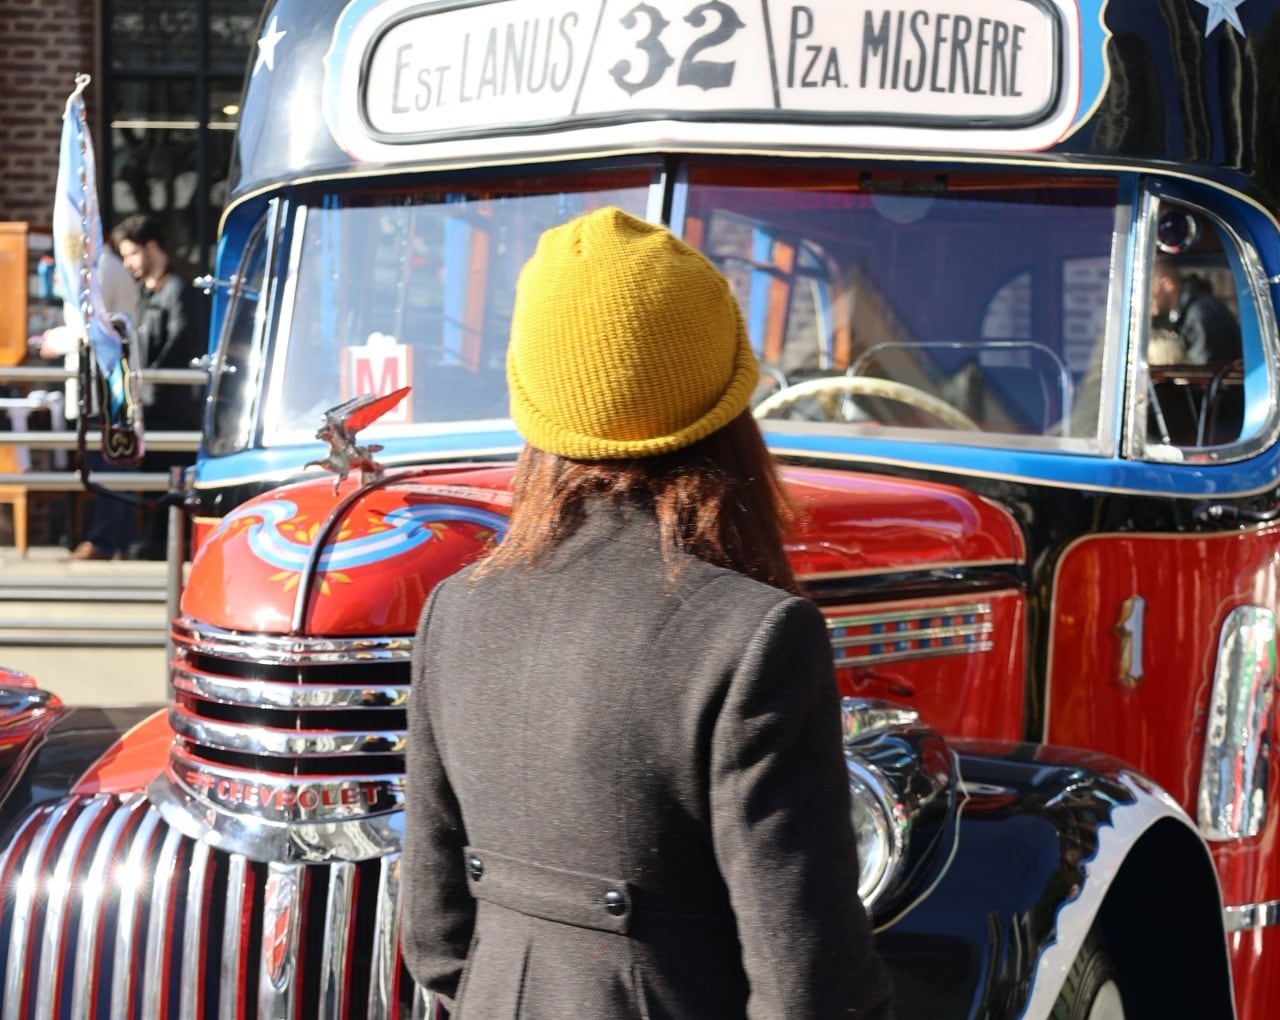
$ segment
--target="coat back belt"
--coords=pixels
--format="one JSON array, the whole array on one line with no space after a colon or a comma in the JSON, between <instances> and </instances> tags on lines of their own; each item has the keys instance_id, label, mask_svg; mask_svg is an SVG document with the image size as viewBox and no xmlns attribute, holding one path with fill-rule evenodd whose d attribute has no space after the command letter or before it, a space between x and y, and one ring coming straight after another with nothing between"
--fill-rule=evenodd
<instances>
[{"instance_id":1,"label":"coat back belt","mask_svg":"<svg viewBox=\"0 0 1280 1020\"><path fill-rule=\"evenodd\" d=\"M631 932L639 908L643 920L656 920L663 914L686 921L699 920L733 925L732 915L727 912L697 910L684 905L659 905L655 898L622 879L552 867L477 847L465 847L464 863L470 892L478 900L533 917L574 926L625 935Z\"/></svg>"}]
</instances>

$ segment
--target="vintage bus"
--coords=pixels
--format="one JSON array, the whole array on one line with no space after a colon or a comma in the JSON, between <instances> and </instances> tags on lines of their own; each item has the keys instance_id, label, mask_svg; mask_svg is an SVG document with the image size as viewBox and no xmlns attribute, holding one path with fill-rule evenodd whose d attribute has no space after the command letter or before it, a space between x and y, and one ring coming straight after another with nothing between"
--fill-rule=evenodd
<instances>
[{"instance_id":1,"label":"vintage bus","mask_svg":"<svg viewBox=\"0 0 1280 1020\"><path fill-rule=\"evenodd\" d=\"M397 945L404 722L411 634L430 587L502 537L518 438L507 415L504 363L515 277L542 230L604 204L668 225L722 268L741 304L763 373L754 408L799 511L787 543L800 579L827 617L844 712L862 891L895 982L899 1018L1275 1017L1280 1007L1280 785L1275 780L1276 615L1280 601L1280 145L1280 2L1256 0L278 0L267 7L249 66L212 291L211 377L202 451L188 482L194 553L172 637L168 703L117 740L108 725L88 730L35 680L9 674L0 693L0 1017L400 1017L435 1009L404 972ZM542 739L514 725L493 741Z\"/></svg>"}]
</instances>

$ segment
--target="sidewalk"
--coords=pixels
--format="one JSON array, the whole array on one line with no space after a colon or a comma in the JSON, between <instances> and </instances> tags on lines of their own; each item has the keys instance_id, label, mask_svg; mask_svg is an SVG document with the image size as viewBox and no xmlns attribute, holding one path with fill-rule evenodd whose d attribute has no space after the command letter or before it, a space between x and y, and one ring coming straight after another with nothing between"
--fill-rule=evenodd
<instances>
[{"instance_id":1,"label":"sidewalk","mask_svg":"<svg viewBox=\"0 0 1280 1020\"><path fill-rule=\"evenodd\" d=\"M71 561L67 549L36 546L21 558L11 546L0 547L0 666L32 675L39 686L53 692L70 705L114 705L165 702L167 679L163 638L167 628L164 595L166 563L151 561ZM101 634L102 645L87 644ZM108 642L124 640L127 644L114 646Z\"/></svg>"},{"instance_id":2,"label":"sidewalk","mask_svg":"<svg viewBox=\"0 0 1280 1020\"><path fill-rule=\"evenodd\" d=\"M128 577L157 577L162 585L166 564L161 561L131 561L71 560L69 550L59 547L36 546L29 549L26 557L21 557L11 545L2 545L0 549L0 579L6 576L97 577L123 576Z\"/></svg>"}]
</instances>

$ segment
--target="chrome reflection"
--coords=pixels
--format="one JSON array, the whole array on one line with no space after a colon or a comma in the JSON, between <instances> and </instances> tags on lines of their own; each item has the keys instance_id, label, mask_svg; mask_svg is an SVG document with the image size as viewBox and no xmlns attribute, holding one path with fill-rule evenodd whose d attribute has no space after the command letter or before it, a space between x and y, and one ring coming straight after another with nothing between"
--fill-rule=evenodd
<instances>
[{"instance_id":1,"label":"chrome reflection","mask_svg":"<svg viewBox=\"0 0 1280 1020\"><path fill-rule=\"evenodd\" d=\"M413 636L335 637L307 637L233 632L203 624L185 616L171 624L171 635L177 650L187 655L200 655L252 664L301 666L344 664L365 661L409 661Z\"/></svg>"},{"instance_id":2,"label":"chrome reflection","mask_svg":"<svg viewBox=\"0 0 1280 1020\"><path fill-rule=\"evenodd\" d=\"M53 873L52 852L73 818L73 802L67 802L37 816L37 826L20 871L16 875L16 886L11 897L7 889L0 889L0 903L12 904L7 914L9 944L5 975L6 999L27 990L28 979L31 975L31 957L37 954L38 943L32 944L33 925L37 929L44 902L44 878ZM13 1010L4 1012L5 1020L17 1014L23 998L18 998ZM0 875L5 874L7 861L0 861Z\"/></svg>"},{"instance_id":3,"label":"chrome reflection","mask_svg":"<svg viewBox=\"0 0 1280 1020\"><path fill-rule=\"evenodd\" d=\"M883 729L918 724L920 717L919 712L912 708L881 700L846 697L841 701L843 730L843 737L846 742L869 736Z\"/></svg>"},{"instance_id":4,"label":"chrome reflection","mask_svg":"<svg viewBox=\"0 0 1280 1020\"><path fill-rule=\"evenodd\" d=\"M243 934L254 914L253 887L250 865L244 855L234 854L230 857L225 889L226 910L222 939L219 977L222 989L241 989L244 981L243 968L247 965L242 952ZM239 995L220 996L218 1020L238 1020ZM326 948L329 934L326 930Z\"/></svg>"},{"instance_id":5,"label":"chrome reflection","mask_svg":"<svg viewBox=\"0 0 1280 1020\"><path fill-rule=\"evenodd\" d=\"M887 662L989 652L994 646L991 636L994 630L991 605L985 601L962 604L926 607L912 606L893 611L867 612L837 607L827 611L827 623L837 668Z\"/></svg>"},{"instance_id":6,"label":"chrome reflection","mask_svg":"<svg viewBox=\"0 0 1280 1020\"><path fill-rule=\"evenodd\" d=\"M299 968L302 920L308 876L302 865L270 863L268 867L263 909L263 940L258 979L258 1016L263 1017L294 1017Z\"/></svg>"},{"instance_id":7,"label":"chrome reflection","mask_svg":"<svg viewBox=\"0 0 1280 1020\"><path fill-rule=\"evenodd\" d=\"M0 988L0 1017L50 1016L191 1017L298 1016L304 1001L315 1001L317 1019L408 1016L424 999L403 969L397 942L400 857L395 853L359 864L315 865L263 864L201 844L165 824L155 806L139 796L98 795L72 798L35 810L21 820L10 843L0 851L0 956L5 978Z\"/></svg>"},{"instance_id":8,"label":"chrome reflection","mask_svg":"<svg viewBox=\"0 0 1280 1020\"><path fill-rule=\"evenodd\" d=\"M262 706L281 709L312 710L362 708L403 708L408 699L409 685L375 684L357 686L316 684L225 677L176 665L172 672L173 687L176 691L204 701L241 706Z\"/></svg>"},{"instance_id":9,"label":"chrome reflection","mask_svg":"<svg viewBox=\"0 0 1280 1020\"><path fill-rule=\"evenodd\" d=\"M110 805L105 799L91 804L76 817L59 852L45 901L43 924L44 932L42 958L50 962L54 970L45 974L38 984L34 1016L51 1017L56 1015L55 1004L62 977L60 971L65 962L58 956L66 935L66 916L76 909L70 900L77 891L73 880L76 867L80 864L87 847L95 841L98 829Z\"/></svg>"},{"instance_id":10,"label":"chrome reflection","mask_svg":"<svg viewBox=\"0 0 1280 1020\"><path fill-rule=\"evenodd\" d=\"M27 726L40 717L60 707L62 703L57 696L47 691L25 684L10 684L3 681L6 675L14 675L9 671L0 670L0 738L3 738L5 730L11 728L15 731Z\"/></svg>"},{"instance_id":11,"label":"chrome reflection","mask_svg":"<svg viewBox=\"0 0 1280 1020\"><path fill-rule=\"evenodd\" d=\"M330 867L330 879L325 912L325 925L331 936L326 943L320 971L320 1007L324 1016L340 1017L340 996L351 961L351 951L353 947L353 934L351 926L356 908L356 866L348 862L337 862Z\"/></svg>"},{"instance_id":12,"label":"chrome reflection","mask_svg":"<svg viewBox=\"0 0 1280 1020\"><path fill-rule=\"evenodd\" d=\"M300 637L230 632L183 617L173 625L174 655L169 676L174 694L168 719L175 734L166 771L147 792L169 823L189 836L260 862L362 861L400 849L399 811L402 805L410 637Z\"/></svg>"},{"instance_id":13,"label":"chrome reflection","mask_svg":"<svg viewBox=\"0 0 1280 1020\"><path fill-rule=\"evenodd\" d=\"M137 830L137 823L146 810L143 799L135 796L112 812L88 869L88 874L98 877L100 881L83 884L79 932L76 944L76 960L96 959L104 947L103 933L110 899L107 890L115 885L117 877L116 871L124 860L129 837ZM77 966L72 986L71 1013L74 1018L91 1016L90 1005L99 990L92 984L89 967Z\"/></svg>"},{"instance_id":14,"label":"chrome reflection","mask_svg":"<svg viewBox=\"0 0 1280 1020\"><path fill-rule=\"evenodd\" d=\"M143 899L143 877L155 864L157 847L165 832L159 815L153 810L147 810L134 837L131 841L120 880L115 943L112 956L113 968L110 984L111 1016L129 1016L133 1006L135 975L139 958L138 945L144 945L141 924L147 906ZM141 959L147 958L144 948Z\"/></svg>"},{"instance_id":15,"label":"chrome reflection","mask_svg":"<svg viewBox=\"0 0 1280 1020\"><path fill-rule=\"evenodd\" d=\"M1197 822L1206 839L1218 841L1255 837L1265 822L1270 782L1268 752L1276 674L1276 614L1263 606L1251 605L1233 609L1222 626L1209 711L1197 804Z\"/></svg>"},{"instance_id":16,"label":"chrome reflection","mask_svg":"<svg viewBox=\"0 0 1280 1020\"><path fill-rule=\"evenodd\" d=\"M845 759L851 794L851 812L859 865L858 896L873 918L877 907L905 860L909 823L894 797L895 792L878 770L870 767L855 755L849 753Z\"/></svg>"},{"instance_id":17,"label":"chrome reflection","mask_svg":"<svg viewBox=\"0 0 1280 1020\"><path fill-rule=\"evenodd\" d=\"M877 926L887 922L912 888L925 882L946 855L938 850L954 841L957 815L952 806L959 789L954 756L938 733L919 724L916 712L890 703L866 699L842 699L845 759L848 770L860 865L859 894Z\"/></svg>"},{"instance_id":18,"label":"chrome reflection","mask_svg":"<svg viewBox=\"0 0 1280 1020\"><path fill-rule=\"evenodd\" d=\"M1146 600L1141 595L1133 595L1125 600L1121 608L1120 618L1114 629L1120 640L1120 657L1116 682L1122 689L1135 690L1143 681L1145 674L1143 659L1145 639L1144 623L1145 619Z\"/></svg>"},{"instance_id":19,"label":"chrome reflection","mask_svg":"<svg viewBox=\"0 0 1280 1020\"><path fill-rule=\"evenodd\" d=\"M205 748L291 758L329 757L337 755L381 754L402 754L404 750L405 730L368 730L352 731L322 730L302 731L277 727L208 721L177 705L169 710L169 723L175 733Z\"/></svg>"},{"instance_id":20,"label":"chrome reflection","mask_svg":"<svg viewBox=\"0 0 1280 1020\"><path fill-rule=\"evenodd\" d=\"M205 953L204 941L207 925L207 896L203 893L208 888L211 850L207 844L195 843L192 848L187 887L198 894L188 899L184 926L182 963L184 974L199 974ZM180 991L179 1020L197 1020L205 1016L202 984L196 981L184 982Z\"/></svg>"},{"instance_id":21,"label":"chrome reflection","mask_svg":"<svg viewBox=\"0 0 1280 1020\"><path fill-rule=\"evenodd\" d=\"M371 1020L394 1020L397 1015L397 976L399 965L398 948L401 860L399 855L394 855L387 860L380 873L375 924L374 950L370 955L371 980L365 1016Z\"/></svg>"},{"instance_id":22,"label":"chrome reflection","mask_svg":"<svg viewBox=\"0 0 1280 1020\"><path fill-rule=\"evenodd\" d=\"M190 837L259 862L303 862L366 861L401 849L404 778L400 772L353 777L328 775L288 776L219 766L192 755L176 745L171 749L169 769L152 783L147 792L167 822Z\"/></svg>"},{"instance_id":23,"label":"chrome reflection","mask_svg":"<svg viewBox=\"0 0 1280 1020\"><path fill-rule=\"evenodd\" d=\"M285 776L213 764L175 745L170 752L170 771L177 785L211 806L225 810L246 809L262 819L281 823L332 822L399 810L404 806L404 779L401 771L357 776L327 775Z\"/></svg>"},{"instance_id":24,"label":"chrome reflection","mask_svg":"<svg viewBox=\"0 0 1280 1020\"><path fill-rule=\"evenodd\" d=\"M180 940L175 924L177 912L176 895L182 887L184 876L179 857L184 849L182 834L175 828L165 832L159 855L152 867L152 888L145 900L148 910L148 919L146 939L147 951L143 958L144 974L142 985L142 1015L146 1017L162 1017L160 997L165 986L164 978L178 966L181 958L177 951L177 944ZM184 897L188 902L203 895L203 890L195 890L195 896Z\"/></svg>"},{"instance_id":25,"label":"chrome reflection","mask_svg":"<svg viewBox=\"0 0 1280 1020\"><path fill-rule=\"evenodd\" d=\"M1235 906L1224 908L1224 918L1226 930L1228 934L1253 930L1280 925L1280 900L1268 902Z\"/></svg>"}]
</instances>

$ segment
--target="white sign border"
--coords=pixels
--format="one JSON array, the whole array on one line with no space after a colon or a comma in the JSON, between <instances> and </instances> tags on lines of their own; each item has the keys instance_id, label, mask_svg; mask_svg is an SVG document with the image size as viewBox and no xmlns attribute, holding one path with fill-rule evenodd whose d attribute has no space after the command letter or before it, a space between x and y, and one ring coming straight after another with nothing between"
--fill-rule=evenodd
<instances>
[{"instance_id":1,"label":"white sign border","mask_svg":"<svg viewBox=\"0 0 1280 1020\"><path fill-rule=\"evenodd\" d=\"M475 163L521 155L536 156L649 149L730 150L737 149L791 151L851 149L863 150L1020 153L1046 151L1076 128L1082 89L1082 30L1079 0L1038 0L1037 5L1057 15L1059 32L1058 96L1048 116L1028 126L995 125L975 128L884 122L852 124L807 117L784 121L760 115L719 120L702 113L666 112L576 123L498 126L469 133L389 141L376 137L364 115L364 94L368 63L374 46L391 26L414 16L428 16L462 8L519 0L462 0L435 4L421 0L385 0L344 28L346 18L369 0L352 0L339 19L324 62L323 111L335 143L356 161L381 164L456 162Z\"/></svg>"}]
</instances>

